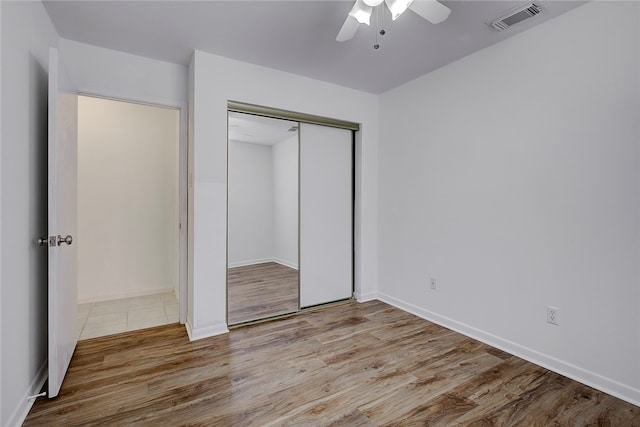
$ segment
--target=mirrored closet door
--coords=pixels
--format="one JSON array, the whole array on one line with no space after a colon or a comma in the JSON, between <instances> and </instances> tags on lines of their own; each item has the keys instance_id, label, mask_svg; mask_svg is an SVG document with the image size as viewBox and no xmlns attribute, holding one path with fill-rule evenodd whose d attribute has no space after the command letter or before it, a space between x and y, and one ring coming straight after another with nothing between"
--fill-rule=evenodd
<instances>
[{"instance_id":1,"label":"mirrored closet door","mask_svg":"<svg viewBox=\"0 0 640 427\"><path fill-rule=\"evenodd\" d=\"M295 122L234 112L228 112L228 275L227 279L228 301L228 324L233 325L299 311L298 233L299 190L298 186L299 124Z\"/></svg>"},{"instance_id":2,"label":"mirrored closet door","mask_svg":"<svg viewBox=\"0 0 640 427\"><path fill-rule=\"evenodd\" d=\"M296 312L310 307L351 299L353 291L354 130L359 129L356 124L261 107L249 106L264 110L250 114L244 108L228 112L228 237L227 305L228 325L235 325ZM269 117L270 113L276 114L279 118Z\"/></svg>"}]
</instances>

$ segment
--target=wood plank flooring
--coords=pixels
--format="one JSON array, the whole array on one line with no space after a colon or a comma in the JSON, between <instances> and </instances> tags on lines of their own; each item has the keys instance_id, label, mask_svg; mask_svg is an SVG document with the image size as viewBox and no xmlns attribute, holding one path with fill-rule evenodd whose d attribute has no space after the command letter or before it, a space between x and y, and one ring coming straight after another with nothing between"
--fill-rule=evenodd
<instances>
[{"instance_id":1,"label":"wood plank flooring","mask_svg":"<svg viewBox=\"0 0 640 427\"><path fill-rule=\"evenodd\" d=\"M172 325L80 342L59 396L52 400L38 399L25 422L26 426L134 425L151 426L412 426L423 425L446 426L640 426L640 408L615 398L380 302L354 302L301 314L284 319L234 329L230 333L190 343L182 326Z\"/></svg>"},{"instance_id":2,"label":"wood plank flooring","mask_svg":"<svg viewBox=\"0 0 640 427\"><path fill-rule=\"evenodd\" d=\"M274 262L270 262L228 269L228 322L230 325L298 311L298 270L293 269Z\"/></svg>"}]
</instances>

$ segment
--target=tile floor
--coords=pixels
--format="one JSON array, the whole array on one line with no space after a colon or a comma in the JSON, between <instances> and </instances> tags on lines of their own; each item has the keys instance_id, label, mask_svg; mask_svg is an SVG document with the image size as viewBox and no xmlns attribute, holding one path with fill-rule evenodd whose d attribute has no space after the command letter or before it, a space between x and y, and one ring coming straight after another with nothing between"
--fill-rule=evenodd
<instances>
[{"instance_id":1,"label":"tile floor","mask_svg":"<svg viewBox=\"0 0 640 427\"><path fill-rule=\"evenodd\" d=\"M78 316L77 333L80 340L151 327L179 322L179 309L178 302L173 292L84 304L78 304Z\"/></svg>"}]
</instances>

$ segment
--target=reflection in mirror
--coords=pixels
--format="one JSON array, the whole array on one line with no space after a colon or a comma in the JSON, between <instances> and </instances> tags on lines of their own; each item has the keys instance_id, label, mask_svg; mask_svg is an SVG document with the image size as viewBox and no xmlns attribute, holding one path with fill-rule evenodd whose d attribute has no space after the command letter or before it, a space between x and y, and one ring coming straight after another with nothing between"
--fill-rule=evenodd
<instances>
[{"instance_id":1,"label":"reflection in mirror","mask_svg":"<svg viewBox=\"0 0 640 427\"><path fill-rule=\"evenodd\" d=\"M228 272L227 276L228 298L228 324L232 325L298 311L299 307L298 240L298 145L298 123L294 122L239 113L228 112Z\"/></svg>"}]
</instances>

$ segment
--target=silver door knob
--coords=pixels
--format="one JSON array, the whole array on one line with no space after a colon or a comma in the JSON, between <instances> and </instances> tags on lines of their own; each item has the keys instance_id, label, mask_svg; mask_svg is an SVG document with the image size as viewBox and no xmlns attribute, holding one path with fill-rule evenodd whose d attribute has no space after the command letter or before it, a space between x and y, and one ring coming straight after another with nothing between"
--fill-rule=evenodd
<instances>
[{"instance_id":1,"label":"silver door knob","mask_svg":"<svg viewBox=\"0 0 640 427\"><path fill-rule=\"evenodd\" d=\"M73 239L71 235L67 235L67 236L63 238L62 236L58 235L57 240L58 238L57 242L58 246L62 245L64 243L68 245L71 245L73 241Z\"/></svg>"},{"instance_id":2,"label":"silver door knob","mask_svg":"<svg viewBox=\"0 0 640 427\"><path fill-rule=\"evenodd\" d=\"M39 237L37 242L39 246L47 246L48 242L48 238L46 237L41 237L40 239Z\"/></svg>"}]
</instances>

